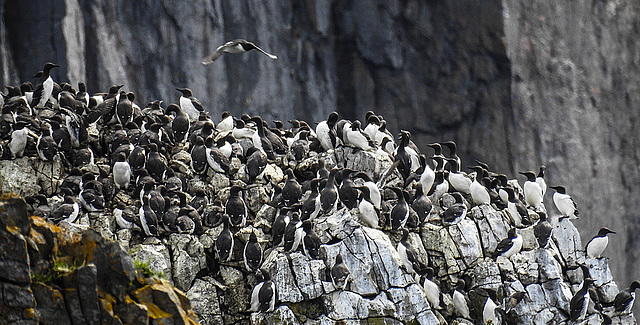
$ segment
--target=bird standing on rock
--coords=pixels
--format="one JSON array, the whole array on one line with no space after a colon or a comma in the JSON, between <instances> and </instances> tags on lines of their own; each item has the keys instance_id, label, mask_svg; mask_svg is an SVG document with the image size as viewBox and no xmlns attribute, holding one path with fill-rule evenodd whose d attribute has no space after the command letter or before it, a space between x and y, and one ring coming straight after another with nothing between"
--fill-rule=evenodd
<instances>
[{"instance_id":1,"label":"bird standing on rock","mask_svg":"<svg viewBox=\"0 0 640 325\"><path fill-rule=\"evenodd\" d=\"M570 219L577 219L579 214L577 208L576 204L572 197L566 194L566 190L564 186L551 186L550 188L554 189L557 192L553 194L553 200L556 207L563 217L567 217Z\"/></svg>"},{"instance_id":2,"label":"bird standing on rock","mask_svg":"<svg viewBox=\"0 0 640 325\"><path fill-rule=\"evenodd\" d=\"M344 291L350 280L350 272L343 260L342 254L338 253L335 259L334 265L331 269L331 279L333 284L336 289Z\"/></svg>"},{"instance_id":3,"label":"bird standing on rock","mask_svg":"<svg viewBox=\"0 0 640 325\"><path fill-rule=\"evenodd\" d=\"M245 245L243 252L243 257L244 263L246 270L250 272L254 272L258 270L262 262L263 257L263 253L262 248L258 242L255 233L251 232L249 240Z\"/></svg>"},{"instance_id":4,"label":"bird standing on rock","mask_svg":"<svg viewBox=\"0 0 640 325\"><path fill-rule=\"evenodd\" d=\"M397 203L392 209L390 213L390 217L391 229L396 230L404 227L409 217L409 207L407 202L405 198L405 192L399 188L391 187L390 189L396 194L397 198Z\"/></svg>"},{"instance_id":5,"label":"bird standing on rock","mask_svg":"<svg viewBox=\"0 0 640 325\"><path fill-rule=\"evenodd\" d=\"M525 172L521 172L519 173L527 177L527 181L525 181L523 188L526 203L534 208L537 208L541 206L543 202L543 191L539 184L536 181L536 173L529 171Z\"/></svg>"},{"instance_id":6,"label":"bird standing on rock","mask_svg":"<svg viewBox=\"0 0 640 325\"><path fill-rule=\"evenodd\" d=\"M591 239L587 244L585 248L587 256L590 258L600 258L603 252L606 248L608 244L608 239L607 235L616 233L605 227L604 227L599 230L598 234Z\"/></svg>"},{"instance_id":7,"label":"bird standing on rock","mask_svg":"<svg viewBox=\"0 0 640 325\"><path fill-rule=\"evenodd\" d=\"M508 237L499 242L494 253L493 252L492 256L495 260L498 256L503 256L509 258L520 251L522 247L523 241L522 237L519 236L516 231L516 228L511 228L508 232Z\"/></svg>"},{"instance_id":8,"label":"bird standing on rock","mask_svg":"<svg viewBox=\"0 0 640 325\"><path fill-rule=\"evenodd\" d=\"M636 281L633 281L630 286L630 287L619 292L616 296L614 300L614 304L616 312L623 314L627 314L631 312L635 299L635 291L640 288L640 282Z\"/></svg>"}]
</instances>

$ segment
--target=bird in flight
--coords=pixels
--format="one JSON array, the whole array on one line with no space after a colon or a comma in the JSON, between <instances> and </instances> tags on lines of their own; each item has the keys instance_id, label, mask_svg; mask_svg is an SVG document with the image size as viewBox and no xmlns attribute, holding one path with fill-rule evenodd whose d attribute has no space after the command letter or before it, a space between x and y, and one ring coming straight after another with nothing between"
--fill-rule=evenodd
<instances>
[{"instance_id":1,"label":"bird in flight","mask_svg":"<svg viewBox=\"0 0 640 325\"><path fill-rule=\"evenodd\" d=\"M204 65L208 65L212 63L217 59L224 53L229 53L234 54L243 53L247 52L251 50L257 50L271 59L275 60L278 56L268 53L257 46L252 42L242 39L235 39L224 44L218 47L213 54L204 58L202 62Z\"/></svg>"}]
</instances>

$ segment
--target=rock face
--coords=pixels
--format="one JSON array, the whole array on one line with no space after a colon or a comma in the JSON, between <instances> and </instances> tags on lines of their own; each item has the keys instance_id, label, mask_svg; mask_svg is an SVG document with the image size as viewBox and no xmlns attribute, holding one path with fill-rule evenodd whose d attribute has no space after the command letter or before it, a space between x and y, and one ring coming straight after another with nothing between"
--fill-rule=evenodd
<instances>
[{"instance_id":1,"label":"rock face","mask_svg":"<svg viewBox=\"0 0 640 325\"><path fill-rule=\"evenodd\" d=\"M177 99L176 86L189 86L215 117L225 110L239 113L261 114L268 119L294 118L318 121L334 110L352 119L370 109L386 112L390 128L411 130L420 147L435 140L452 139L460 144L461 156L485 161L498 169L512 173L546 164L550 182L565 185L575 197L593 198L578 202L582 209L590 211L590 217L575 222L585 236L593 234L603 225L600 216L608 215L606 226L619 229L631 225L630 235L637 229L640 175L636 171L637 126L636 108L640 102L634 83L639 72L636 52L639 10L634 0L574 3L539 1L449 1L445 3L417 1L322 0L306 5L293 5L287 2L257 5L247 1L201 1L187 4L171 0L150 2L54 0L43 4L17 0L0 0L0 77L5 85L29 79L48 60L64 66L54 72L54 80L71 82L86 81L90 91L104 90L113 83L123 83L143 101ZM626 284L640 277L637 267L640 242L621 231L612 241L627 250L611 254L615 275ZM276 62L254 53L226 57L206 68L199 61L225 41L238 37L248 38L280 57Z\"/></svg>"},{"instance_id":2,"label":"rock face","mask_svg":"<svg viewBox=\"0 0 640 325\"><path fill-rule=\"evenodd\" d=\"M3 324L131 324L155 324L168 323L194 324L198 321L185 294L171 286L166 280L148 276L137 270L133 259L114 242L106 240L93 230L82 230L62 224L59 228L38 217L28 217L25 200L5 195L0 202L0 249L3 253L0 259L0 284L3 294L0 303Z\"/></svg>"}]
</instances>

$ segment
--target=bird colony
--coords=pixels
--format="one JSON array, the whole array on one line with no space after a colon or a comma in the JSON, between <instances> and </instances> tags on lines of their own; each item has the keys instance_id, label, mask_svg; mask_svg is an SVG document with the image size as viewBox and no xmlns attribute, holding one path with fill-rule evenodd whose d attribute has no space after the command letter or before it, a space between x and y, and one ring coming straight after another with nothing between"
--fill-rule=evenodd
<instances>
[{"instance_id":1,"label":"bird colony","mask_svg":"<svg viewBox=\"0 0 640 325\"><path fill-rule=\"evenodd\" d=\"M383 117L369 111L362 122L344 120L335 112L316 124L296 120L266 122L259 116L210 116L188 88L179 88L171 104L157 100L140 106L134 94L121 85L112 86L107 93L89 93L84 84L54 83L49 72L58 66L47 62L37 82L5 87L8 93L2 95L0 124L3 190L23 194L33 213L63 227L91 228L116 242L185 291L202 323L332 324L336 321L358 324L365 320L390 323L451 324L491 324L636 323L630 311L638 283L620 292L612 278L604 253L611 230L604 228L584 247L571 220L578 217L576 205L563 186L552 186L548 196L543 169L523 172L520 180L495 172L482 161L464 169L453 141L433 142L422 152L413 143L409 132L390 133Z\"/></svg>"}]
</instances>

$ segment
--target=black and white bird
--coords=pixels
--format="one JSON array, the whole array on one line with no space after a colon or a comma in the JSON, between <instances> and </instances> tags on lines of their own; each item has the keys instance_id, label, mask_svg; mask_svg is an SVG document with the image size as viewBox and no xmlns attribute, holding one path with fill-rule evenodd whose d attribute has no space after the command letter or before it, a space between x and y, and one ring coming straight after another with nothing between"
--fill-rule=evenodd
<instances>
[{"instance_id":1,"label":"black and white bird","mask_svg":"<svg viewBox=\"0 0 640 325\"><path fill-rule=\"evenodd\" d=\"M325 186L320 193L320 197L321 209L324 214L330 214L336 211L338 204L339 200L339 196L338 189L336 185L336 176L339 171L337 168L333 168L331 171L328 179Z\"/></svg>"},{"instance_id":2,"label":"black and white bird","mask_svg":"<svg viewBox=\"0 0 640 325\"><path fill-rule=\"evenodd\" d=\"M358 191L355 187L354 181L349 177L354 171L346 168L341 170L341 174L342 182L338 190L340 200L345 207L350 210L355 208L358 204Z\"/></svg>"},{"instance_id":3,"label":"black and white bird","mask_svg":"<svg viewBox=\"0 0 640 325\"><path fill-rule=\"evenodd\" d=\"M289 222L286 226L284 232L284 250L288 252L295 252L302 243L304 232L302 226L302 221L300 221L299 213L297 211L293 213Z\"/></svg>"},{"instance_id":4,"label":"black and white bird","mask_svg":"<svg viewBox=\"0 0 640 325\"><path fill-rule=\"evenodd\" d=\"M252 50L256 50L273 60L277 60L277 56L266 52L257 46L252 42L248 41L244 39L236 39L227 42L219 47L214 51L214 53L206 57L202 60L202 64L207 65L211 64L217 60L221 56L225 53L234 54L245 53Z\"/></svg>"},{"instance_id":5,"label":"black and white bird","mask_svg":"<svg viewBox=\"0 0 640 325\"><path fill-rule=\"evenodd\" d=\"M453 223L461 217L466 216L467 210L467 206L466 206L464 197L458 192L455 192L451 194L455 198L455 203L446 208L442 215L442 221L449 223Z\"/></svg>"},{"instance_id":6,"label":"black and white bird","mask_svg":"<svg viewBox=\"0 0 640 325\"><path fill-rule=\"evenodd\" d=\"M550 188L554 189L557 192L553 194L553 200L555 205L558 210L562 215L562 217L566 217L570 219L576 219L579 215L576 204L572 197L566 194L566 190L564 186L551 186Z\"/></svg>"},{"instance_id":7,"label":"black and white bird","mask_svg":"<svg viewBox=\"0 0 640 325\"><path fill-rule=\"evenodd\" d=\"M622 314L626 314L630 313L633 307L635 299L635 291L640 288L640 282L636 281L633 281L630 286L630 287L621 291L615 296L614 303L615 308L616 312Z\"/></svg>"},{"instance_id":8,"label":"black and white bird","mask_svg":"<svg viewBox=\"0 0 640 325\"><path fill-rule=\"evenodd\" d=\"M302 243L304 251L306 256L313 259L319 259L319 251L321 243L321 240L313 230L311 221L307 220L302 222L303 236Z\"/></svg>"},{"instance_id":9,"label":"black and white bird","mask_svg":"<svg viewBox=\"0 0 640 325\"><path fill-rule=\"evenodd\" d=\"M507 194L508 198L507 205L507 211L512 220L515 227L519 227L522 226L522 222L523 218L528 216L528 212L526 208L522 202L516 197L514 189L510 187L505 187L504 190Z\"/></svg>"},{"instance_id":10,"label":"black and white bird","mask_svg":"<svg viewBox=\"0 0 640 325\"><path fill-rule=\"evenodd\" d=\"M539 211L538 214L540 218L536 225L534 227L534 235L538 242L540 248L545 248L548 244L552 234L553 228L549 221L547 220L547 216L545 212Z\"/></svg>"},{"instance_id":11,"label":"black and white bird","mask_svg":"<svg viewBox=\"0 0 640 325\"><path fill-rule=\"evenodd\" d=\"M120 152L117 157L112 169L114 183L118 189L128 189L131 178L132 171L130 166L127 160L126 154L124 152Z\"/></svg>"},{"instance_id":12,"label":"black and white bird","mask_svg":"<svg viewBox=\"0 0 640 325\"><path fill-rule=\"evenodd\" d=\"M547 186L546 182L544 178L546 169L546 167L547 166L543 165L539 168L539 171L537 175L536 176L536 182L540 187L542 191L542 195L544 196L545 195L547 190Z\"/></svg>"},{"instance_id":13,"label":"black and white bird","mask_svg":"<svg viewBox=\"0 0 640 325\"><path fill-rule=\"evenodd\" d=\"M446 158L447 164L450 167L448 179L450 185L456 190L460 192L468 194L472 194L470 189L473 181L469 176L461 172L460 171L460 167L457 160L453 158Z\"/></svg>"},{"instance_id":14,"label":"black and white bird","mask_svg":"<svg viewBox=\"0 0 640 325\"><path fill-rule=\"evenodd\" d=\"M377 210L371 199L370 189L367 186L357 187L360 192L359 196L360 200L358 207L360 214L361 218L365 223L368 226L375 229L379 228L379 219Z\"/></svg>"},{"instance_id":15,"label":"black and white bird","mask_svg":"<svg viewBox=\"0 0 640 325\"><path fill-rule=\"evenodd\" d=\"M251 232L250 237L245 246L243 252L243 258L245 267L248 272L254 272L258 270L262 262L263 258L263 252L262 248L257 239L257 237L254 232Z\"/></svg>"},{"instance_id":16,"label":"black and white bird","mask_svg":"<svg viewBox=\"0 0 640 325\"><path fill-rule=\"evenodd\" d=\"M586 253L589 258L600 258L602 255L608 244L608 239L607 235L617 233L605 227L604 227L599 230L598 234L591 239L586 245L585 249Z\"/></svg>"},{"instance_id":17,"label":"black and white bird","mask_svg":"<svg viewBox=\"0 0 640 325\"><path fill-rule=\"evenodd\" d=\"M275 308L277 297L277 290L275 285L272 281L270 274L265 270L260 270L263 280L256 285L252 291L251 300L251 306L249 311L256 312L272 312Z\"/></svg>"},{"instance_id":18,"label":"black and white bird","mask_svg":"<svg viewBox=\"0 0 640 325\"><path fill-rule=\"evenodd\" d=\"M150 201L148 196L143 196L143 203L139 210L139 217L140 223L144 232L148 236L154 236L158 235L158 219L157 215L151 207L149 201Z\"/></svg>"},{"instance_id":19,"label":"black and white bird","mask_svg":"<svg viewBox=\"0 0 640 325\"><path fill-rule=\"evenodd\" d=\"M52 99L52 95L54 87L54 82L50 75L51 70L56 67L60 67L61 66L50 62L46 62L44 66L41 74L38 81L35 85L35 89L32 100L29 106L36 108L44 108L47 102Z\"/></svg>"},{"instance_id":20,"label":"black and white bird","mask_svg":"<svg viewBox=\"0 0 640 325\"><path fill-rule=\"evenodd\" d=\"M171 123L171 129L173 132L173 138L176 143L181 143L186 141L189 131L191 123L189 115L182 110L179 105L174 104L170 104L165 111L166 114L170 114L174 117Z\"/></svg>"},{"instance_id":21,"label":"black and white bird","mask_svg":"<svg viewBox=\"0 0 640 325\"><path fill-rule=\"evenodd\" d=\"M326 151L330 150L335 148L337 143L337 136L334 127L338 120L339 116L337 112L332 112L326 121L322 121L317 124L315 132L322 148Z\"/></svg>"},{"instance_id":22,"label":"black and white bird","mask_svg":"<svg viewBox=\"0 0 640 325\"><path fill-rule=\"evenodd\" d=\"M485 186L481 184L482 178L485 170L480 166L469 167L476 172L476 175L470 186L469 190L474 204L479 205L486 204L490 204L491 198L488 190Z\"/></svg>"},{"instance_id":23,"label":"black and white bird","mask_svg":"<svg viewBox=\"0 0 640 325\"><path fill-rule=\"evenodd\" d=\"M496 299L495 292L488 289L486 289L486 294L487 294L482 313L483 319L483 324L499 324L503 323L499 320L496 310L498 306L494 300Z\"/></svg>"},{"instance_id":24,"label":"black and white bird","mask_svg":"<svg viewBox=\"0 0 640 325\"><path fill-rule=\"evenodd\" d=\"M286 170L287 181L282 189L282 198L285 206L291 206L299 201L302 196L302 188L300 184L295 177L293 169L291 168Z\"/></svg>"},{"instance_id":25,"label":"black and white bird","mask_svg":"<svg viewBox=\"0 0 640 325\"><path fill-rule=\"evenodd\" d=\"M537 208L541 206L543 202L543 192L541 187L536 181L536 173L529 171L525 172L521 172L519 173L527 177L527 179L524 183L523 189L526 203L534 208Z\"/></svg>"},{"instance_id":26,"label":"black and white bird","mask_svg":"<svg viewBox=\"0 0 640 325\"><path fill-rule=\"evenodd\" d=\"M369 189L369 195L370 201L377 209L381 209L382 196L381 195L380 190L377 185L377 184L373 182L369 175L363 172L358 172L352 177L362 179L364 182L364 186Z\"/></svg>"},{"instance_id":27,"label":"black and white bird","mask_svg":"<svg viewBox=\"0 0 640 325\"><path fill-rule=\"evenodd\" d=\"M25 124L20 122L14 125L14 129L11 133L11 139L7 146L12 158L17 158L22 157L25 149L27 145L28 136L29 132Z\"/></svg>"},{"instance_id":28,"label":"black and white bird","mask_svg":"<svg viewBox=\"0 0 640 325\"><path fill-rule=\"evenodd\" d=\"M374 145L373 141L368 134L361 130L361 122L357 120L352 123L350 128L346 130L346 134L344 134L345 137L350 146L364 150L370 150Z\"/></svg>"},{"instance_id":29,"label":"black and white bird","mask_svg":"<svg viewBox=\"0 0 640 325\"><path fill-rule=\"evenodd\" d=\"M455 311L458 315L466 319L470 319L470 311L467 299L463 292L466 285L465 281L462 279L458 279L455 289L452 294L452 299Z\"/></svg>"},{"instance_id":30,"label":"black and white bird","mask_svg":"<svg viewBox=\"0 0 640 325\"><path fill-rule=\"evenodd\" d=\"M301 220L312 220L317 217L320 212L321 208L320 198L318 189L319 183L319 179L313 179L310 184L311 193L309 195L302 205L301 212Z\"/></svg>"},{"instance_id":31,"label":"black and white bird","mask_svg":"<svg viewBox=\"0 0 640 325\"><path fill-rule=\"evenodd\" d=\"M175 88L182 93L182 95L179 100L180 107L182 111L188 115L190 122L195 122L199 120L200 112L204 111L204 107L196 97L194 97L192 91L188 88Z\"/></svg>"},{"instance_id":32,"label":"black and white bird","mask_svg":"<svg viewBox=\"0 0 640 325\"><path fill-rule=\"evenodd\" d=\"M434 309L440 308L441 296L441 291L438 283L436 279L434 279L434 270L430 267L425 267L425 274L422 276L421 283L427 299L430 304L431 308Z\"/></svg>"},{"instance_id":33,"label":"black and white bird","mask_svg":"<svg viewBox=\"0 0 640 325\"><path fill-rule=\"evenodd\" d=\"M53 211L51 216L54 221L57 222L65 221L71 223L75 222L79 216L80 207L72 195L65 195L63 203L59 207Z\"/></svg>"},{"instance_id":34,"label":"black and white bird","mask_svg":"<svg viewBox=\"0 0 640 325\"><path fill-rule=\"evenodd\" d=\"M247 150L246 155L246 168L249 178L250 182L254 183L256 179L261 176L265 169L268 161L266 154L261 150L255 147L252 147Z\"/></svg>"},{"instance_id":35,"label":"black and white bird","mask_svg":"<svg viewBox=\"0 0 640 325\"><path fill-rule=\"evenodd\" d=\"M395 193L397 198L397 202L395 206L391 210L390 214L390 218L391 228L394 230L404 228L408 219L409 215L409 206L406 199L404 191L399 188L393 187L389 188Z\"/></svg>"},{"instance_id":36,"label":"black and white bird","mask_svg":"<svg viewBox=\"0 0 640 325\"><path fill-rule=\"evenodd\" d=\"M582 287L576 292L570 301L570 320L578 322L584 320L586 316L590 300L589 288L593 284L594 280L590 278L584 279Z\"/></svg>"},{"instance_id":37,"label":"black and white bird","mask_svg":"<svg viewBox=\"0 0 640 325\"><path fill-rule=\"evenodd\" d=\"M228 157L217 147L214 144L213 138L210 137L205 140L205 146L206 158L208 166L215 172L224 174L228 172L230 168L230 162Z\"/></svg>"},{"instance_id":38,"label":"black and white bird","mask_svg":"<svg viewBox=\"0 0 640 325\"><path fill-rule=\"evenodd\" d=\"M509 258L520 251L522 249L523 239L517 233L516 228L511 228L508 232L507 237L499 242L493 254L492 253L492 258L496 258L499 256L503 256Z\"/></svg>"},{"instance_id":39,"label":"black and white bird","mask_svg":"<svg viewBox=\"0 0 640 325\"><path fill-rule=\"evenodd\" d=\"M333 284L336 289L344 291L350 280L350 272L343 260L342 256L340 253L336 256L334 265L331 269L331 279Z\"/></svg>"},{"instance_id":40,"label":"black and white bird","mask_svg":"<svg viewBox=\"0 0 640 325\"><path fill-rule=\"evenodd\" d=\"M218 259L219 262L227 262L231 260L232 256L233 249L234 243L234 236L232 232L231 233L229 218L226 214L223 217L223 222L224 226L222 231L218 237L215 242L215 246Z\"/></svg>"},{"instance_id":41,"label":"black and white bird","mask_svg":"<svg viewBox=\"0 0 640 325\"><path fill-rule=\"evenodd\" d=\"M235 185L230 188L229 192L229 196L225 206L225 212L229 217L231 225L235 227L244 227L248 216L248 209L244 200L240 195L242 190L240 186Z\"/></svg>"},{"instance_id":42,"label":"black and white bird","mask_svg":"<svg viewBox=\"0 0 640 325\"><path fill-rule=\"evenodd\" d=\"M413 274L424 274L426 267L426 265L418 259L418 254L409 242L408 235L409 237L409 231L403 228L403 234L401 239L397 245L397 251L403 264L408 272L408 273Z\"/></svg>"}]
</instances>

